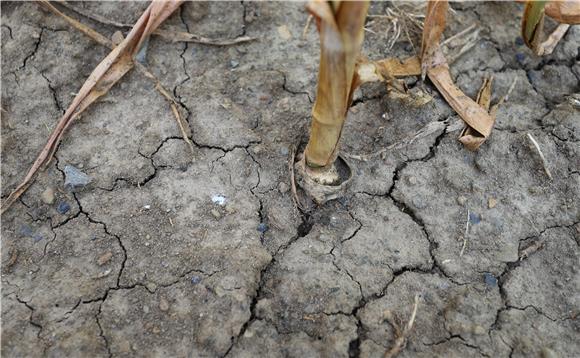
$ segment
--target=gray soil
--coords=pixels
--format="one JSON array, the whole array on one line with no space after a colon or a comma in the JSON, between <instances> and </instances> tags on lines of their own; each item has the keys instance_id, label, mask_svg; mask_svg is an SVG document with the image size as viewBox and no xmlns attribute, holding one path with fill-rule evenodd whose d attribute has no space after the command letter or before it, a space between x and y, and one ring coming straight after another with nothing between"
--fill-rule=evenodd
<instances>
[{"instance_id":1,"label":"gray soil","mask_svg":"<svg viewBox=\"0 0 580 358\"><path fill-rule=\"evenodd\" d=\"M429 82L409 80L410 87L430 92L434 101L420 107L388 95L383 84L366 85L358 92L343 136L342 153L356 155L384 151L365 161L350 159L355 177L346 197L302 213L294 207L287 164L293 146L306 143L316 84L319 45L315 25L301 38L307 15L301 2L187 3L163 25L214 38L232 38L244 34L260 38L250 43L226 47L173 43L154 37L148 47L147 66L172 90L189 125L195 153L190 152L165 101L143 75L133 70L69 129L52 162L21 199L2 218L2 355L8 357L126 357L131 356L170 357L381 357L396 341L396 326L405 324L419 295L417 318L401 357L580 357L580 272L580 114L567 97L579 90L580 27L572 27L552 55L538 59L518 41L521 5L506 3L456 3L446 37L475 23L483 29L476 47L452 65L453 78L468 95L475 96L485 74L495 75L494 102L518 79L511 96L498 112L495 131L478 152L469 152L456 140L462 123ZM35 4L2 2L2 198L21 180L81 84L108 51ZM372 59L413 55L413 48L404 40L387 50L386 20L374 18L367 32L363 51ZM135 22L147 3L94 3L74 4L85 12L122 22ZM91 177L91 183L71 191L65 188L65 166L74 166ZM525 134L530 133L539 142L554 180L550 180ZM117 28L81 18L109 37ZM384 14L388 3L372 4L370 14ZM422 129L424 134L412 141L406 140Z\"/></svg>"}]
</instances>

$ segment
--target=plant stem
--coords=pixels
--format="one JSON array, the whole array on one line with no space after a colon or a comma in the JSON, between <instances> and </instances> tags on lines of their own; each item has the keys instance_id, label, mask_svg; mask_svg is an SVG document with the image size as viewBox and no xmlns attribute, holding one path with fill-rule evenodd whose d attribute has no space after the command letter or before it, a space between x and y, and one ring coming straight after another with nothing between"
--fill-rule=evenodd
<instances>
[{"instance_id":1,"label":"plant stem","mask_svg":"<svg viewBox=\"0 0 580 358\"><path fill-rule=\"evenodd\" d=\"M352 95L358 84L356 77L355 67L360 51L364 37L363 29L368 7L368 1L346 1L340 2L314 2L309 5L309 9L318 18L321 47L320 63L316 101L313 108L310 138L305 151L305 160L307 165L312 168L329 168L334 162L338 154L338 146L347 112L352 101Z\"/></svg>"}]
</instances>

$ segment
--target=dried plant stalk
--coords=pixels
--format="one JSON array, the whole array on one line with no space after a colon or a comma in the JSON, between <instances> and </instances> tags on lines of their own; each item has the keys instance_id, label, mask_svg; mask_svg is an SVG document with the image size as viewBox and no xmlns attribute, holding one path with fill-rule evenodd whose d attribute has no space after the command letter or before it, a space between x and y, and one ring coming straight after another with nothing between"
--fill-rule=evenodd
<instances>
[{"instance_id":1,"label":"dried plant stalk","mask_svg":"<svg viewBox=\"0 0 580 358\"><path fill-rule=\"evenodd\" d=\"M311 168L329 168L334 162L338 154L338 146L347 112L352 100L353 91L359 83L356 78L355 65L360 52L364 36L363 28L368 6L368 1L335 1L329 2L320 0L309 3L308 9L316 19L320 35L321 51L317 95L312 114L312 120L310 138L305 151L305 161L307 166Z\"/></svg>"}]
</instances>

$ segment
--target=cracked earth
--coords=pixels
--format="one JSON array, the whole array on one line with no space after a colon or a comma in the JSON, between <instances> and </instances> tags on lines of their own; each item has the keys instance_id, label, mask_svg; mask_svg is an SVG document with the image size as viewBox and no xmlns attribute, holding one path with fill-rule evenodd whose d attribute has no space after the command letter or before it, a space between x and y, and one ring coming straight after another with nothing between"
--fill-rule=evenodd
<instances>
[{"instance_id":1,"label":"cracked earth","mask_svg":"<svg viewBox=\"0 0 580 358\"><path fill-rule=\"evenodd\" d=\"M418 316L402 357L573 357L579 355L580 276L578 270L580 235L580 113L566 99L579 91L580 27L573 27L550 57L535 58L518 41L520 5L505 3L455 3L447 37L474 23L483 29L477 46L452 65L453 77L468 95L475 96L485 74L495 75L494 102L518 79L511 96L498 112L496 126L489 140L475 154L464 149L457 140L461 122L430 84L409 78L408 86L422 88L435 98L421 108L388 95L383 85L370 84L358 91L344 131L342 149L354 168L354 181L346 197L304 213L294 207L289 187L288 158L294 145L306 143L318 67L318 36L313 25L302 39L307 16L301 3L200 2L184 4L165 25L212 38L258 37L258 41L227 47L172 43L154 37L149 44L147 66L173 92L188 123L194 154L182 138L168 105L144 76L134 70L71 126L48 168L2 219L2 354L8 357L65 356L118 357L126 356L227 357L382 357L396 340L394 321L407 322L415 295L419 295ZM32 3L2 2L2 198L6 197L24 175L77 90L107 51ZM371 59L411 56L413 49L403 41L387 51L386 23L374 18L362 49ZM147 3L74 3L81 10L123 23L135 22ZM66 190L64 167L74 165L92 178L91 184L77 191ZM539 143L554 178L550 181L525 135L530 132ZM80 17L108 37L118 28ZM384 14L388 3L374 3L369 14ZM42 194L52 188L56 199L48 204Z\"/></svg>"}]
</instances>

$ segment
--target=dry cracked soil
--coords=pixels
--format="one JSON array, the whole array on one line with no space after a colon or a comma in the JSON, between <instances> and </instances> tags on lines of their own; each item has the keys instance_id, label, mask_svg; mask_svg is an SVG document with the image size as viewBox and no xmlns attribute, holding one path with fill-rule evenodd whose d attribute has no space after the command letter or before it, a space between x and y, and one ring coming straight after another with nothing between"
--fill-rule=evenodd
<instances>
[{"instance_id":1,"label":"dry cracked soil","mask_svg":"<svg viewBox=\"0 0 580 358\"><path fill-rule=\"evenodd\" d=\"M572 27L552 55L536 59L519 39L521 5L510 3L454 3L447 37L474 23L482 29L477 45L452 65L452 75L469 96L475 96L485 74L495 75L494 102L518 79L509 100L500 108L493 134L478 152L468 152L457 140L461 122L428 81L408 79L408 86L429 92L434 100L420 107L388 94L383 84L365 85L357 94L344 131L342 150L348 156L374 153L363 160L351 159L355 177L346 197L303 213L292 202L288 168L292 147L307 140L312 102L315 96L319 45L315 25L301 37L307 18L303 3L247 2L185 3L164 25L212 38L258 37L257 41L224 47L174 43L153 36L148 46L147 66L177 98L194 145L193 155L182 137L167 103L140 72L132 71L69 129L52 162L20 200L2 218L2 355L6 357L228 357L381 357L396 342L398 325L404 325L411 313L415 295L419 296L416 320L401 357L580 357L580 272L580 116L577 103L568 97L579 91L580 27ZM2 2L2 198L21 180L81 84L108 51L34 3ZM388 50L387 19L369 18L363 52L371 59L413 55L413 48L403 39ZM80 11L124 23L134 23L147 3L92 2L71 4ZM66 189L64 172L73 166L89 176L89 185ZM554 180L547 178L538 154L525 136L529 133L539 142ZM74 15L109 37L119 28ZM370 14L384 14L390 3L372 3Z\"/></svg>"}]
</instances>

